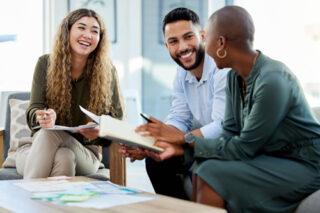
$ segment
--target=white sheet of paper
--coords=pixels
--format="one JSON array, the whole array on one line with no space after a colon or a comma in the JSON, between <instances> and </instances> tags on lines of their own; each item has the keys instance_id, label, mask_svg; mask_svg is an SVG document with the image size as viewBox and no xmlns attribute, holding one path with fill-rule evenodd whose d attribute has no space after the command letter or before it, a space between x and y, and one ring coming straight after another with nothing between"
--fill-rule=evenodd
<instances>
[{"instance_id":1,"label":"white sheet of paper","mask_svg":"<svg viewBox=\"0 0 320 213\"><path fill-rule=\"evenodd\" d=\"M114 184L108 181L106 182L95 181L93 182L73 182L65 180L59 180L55 181L38 181L26 182L28 181L14 183L15 185L20 187L30 192L33 192L33 198L38 197L48 197L52 198L58 194L63 192L70 191L76 192L78 190L80 193L84 190L90 190L98 192L99 196L90 198L91 199L81 202L69 202L65 203L57 202L52 202L55 204L62 205L75 206L87 208L93 208L100 209L109 208L115 206L124 205L151 200L156 198L153 196L144 196L138 194L139 190L133 190L120 186Z\"/></svg>"},{"instance_id":2,"label":"white sheet of paper","mask_svg":"<svg viewBox=\"0 0 320 213\"><path fill-rule=\"evenodd\" d=\"M98 124L100 123L100 116L98 116L89 111L85 109L79 105L81 111L88 116L94 121Z\"/></svg>"},{"instance_id":3,"label":"white sheet of paper","mask_svg":"<svg viewBox=\"0 0 320 213\"><path fill-rule=\"evenodd\" d=\"M46 128L44 129L51 130L64 130L72 132L74 132L78 130L84 129L93 128L99 125L97 124L88 124L86 125L82 125L74 127L70 127L58 125L56 125L50 128ZM33 127L33 129L38 129L42 127L39 126L35 126L37 127Z\"/></svg>"},{"instance_id":4,"label":"white sheet of paper","mask_svg":"<svg viewBox=\"0 0 320 213\"><path fill-rule=\"evenodd\" d=\"M156 198L152 196L149 196L133 195L123 194L110 194L106 195L101 195L98 197L94 197L84 202L74 203L68 203L65 205L70 206L74 206L86 208L90 208L101 209L108 208L121 205L126 205L139 202L148 201Z\"/></svg>"},{"instance_id":5,"label":"white sheet of paper","mask_svg":"<svg viewBox=\"0 0 320 213\"><path fill-rule=\"evenodd\" d=\"M65 180L59 180L55 181L42 181L22 182L18 182L13 184L17 186L18 186L30 192L36 193L43 192L60 192L73 189L84 188L96 189L96 187L89 182L73 182Z\"/></svg>"}]
</instances>

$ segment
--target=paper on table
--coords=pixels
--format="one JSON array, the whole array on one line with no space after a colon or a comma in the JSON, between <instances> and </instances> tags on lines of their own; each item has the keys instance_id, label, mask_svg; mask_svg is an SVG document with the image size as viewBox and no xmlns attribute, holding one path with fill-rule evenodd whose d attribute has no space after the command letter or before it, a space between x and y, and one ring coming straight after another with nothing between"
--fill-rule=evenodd
<instances>
[{"instance_id":1,"label":"paper on table","mask_svg":"<svg viewBox=\"0 0 320 213\"><path fill-rule=\"evenodd\" d=\"M146 201L156 198L153 196L144 196L138 195L139 191L137 191L126 188L113 184L109 181L105 182L71 182L64 180L58 181L45 181L23 182L18 182L14 184L22 188L31 192L39 192L37 193L33 193L32 199L39 199L43 200L52 201L56 204L60 204L65 205L72 206L101 209L121 205L125 205L138 202ZM95 196L85 197L91 193ZM62 200L66 202L60 203L60 202L58 202Z\"/></svg>"},{"instance_id":2,"label":"paper on table","mask_svg":"<svg viewBox=\"0 0 320 213\"><path fill-rule=\"evenodd\" d=\"M152 196L151 196L129 195L131 194L111 194L107 195L103 195L98 197L94 197L84 202L74 203L68 203L65 205L70 206L74 206L86 208L90 208L101 209L108 208L121 205L126 205L139 202L148 201L156 198Z\"/></svg>"},{"instance_id":3,"label":"paper on table","mask_svg":"<svg viewBox=\"0 0 320 213\"><path fill-rule=\"evenodd\" d=\"M55 181L40 181L22 182L18 182L13 184L22 188L27 191L35 193L36 192L59 192L73 189L84 188L97 188L93 185L89 183L91 182L72 182L65 180L59 180Z\"/></svg>"}]
</instances>

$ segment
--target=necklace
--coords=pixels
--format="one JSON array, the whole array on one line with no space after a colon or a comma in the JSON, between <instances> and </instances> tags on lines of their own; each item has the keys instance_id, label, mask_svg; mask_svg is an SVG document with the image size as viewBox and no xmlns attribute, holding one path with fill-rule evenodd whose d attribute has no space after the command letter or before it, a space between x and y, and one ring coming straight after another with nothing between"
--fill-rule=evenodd
<instances>
[{"instance_id":1,"label":"necklace","mask_svg":"<svg viewBox=\"0 0 320 213\"><path fill-rule=\"evenodd\" d=\"M242 93L243 105L244 105L246 93L246 83L243 79L242 82Z\"/></svg>"}]
</instances>

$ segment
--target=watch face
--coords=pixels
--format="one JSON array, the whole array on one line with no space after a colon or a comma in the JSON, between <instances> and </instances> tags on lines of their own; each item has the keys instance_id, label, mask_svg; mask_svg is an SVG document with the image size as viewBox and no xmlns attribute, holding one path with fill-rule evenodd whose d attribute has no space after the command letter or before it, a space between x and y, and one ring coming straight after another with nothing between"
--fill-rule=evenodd
<instances>
[{"instance_id":1,"label":"watch face","mask_svg":"<svg viewBox=\"0 0 320 213\"><path fill-rule=\"evenodd\" d=\"M187 133L184 138L185 138L185 142L188 143L193 143L194 141L194 135L190 134L192 133Z\"/></svg>"}]
</instances>

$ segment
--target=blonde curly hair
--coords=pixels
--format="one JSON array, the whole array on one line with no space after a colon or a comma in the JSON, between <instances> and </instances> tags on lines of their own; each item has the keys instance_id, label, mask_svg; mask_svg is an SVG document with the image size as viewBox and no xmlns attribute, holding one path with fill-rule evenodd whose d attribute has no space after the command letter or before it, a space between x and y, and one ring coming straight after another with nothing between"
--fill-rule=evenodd
<instances>
[{"instance_id":1,"label":"blonde curly hair","mask_svg":"<svg viewBox=\"0 0 320 213\"><path fill-rule=\"evenodd\" d=\"M54 109L57 114L57 123L64 125L71 125L71 91L72 87L71 82L71 49L69 41L70 29L75 22L83 17L92 17L96 19L100 27L100 40L96 48L88 57L87 63L85 67L85 71L89 79L88 83L88 87L90 91L90 95L87 109L96 114L110 114L115 117L116 113L114 107L111 107L113 91L111 85L113 76L116 81L118 81L116 71L111 62L109 55L109 49L110 45L104 24L100 16L92 10L88 9L79 9L72 12L66 17L63 20L56 35L54 45L53 51L50 55L49 65L47 75L47 83L46 94L47 104L49 107ZM118 90L120 93L120 89L118 85Z\"/></svg>"}]
</instances>

